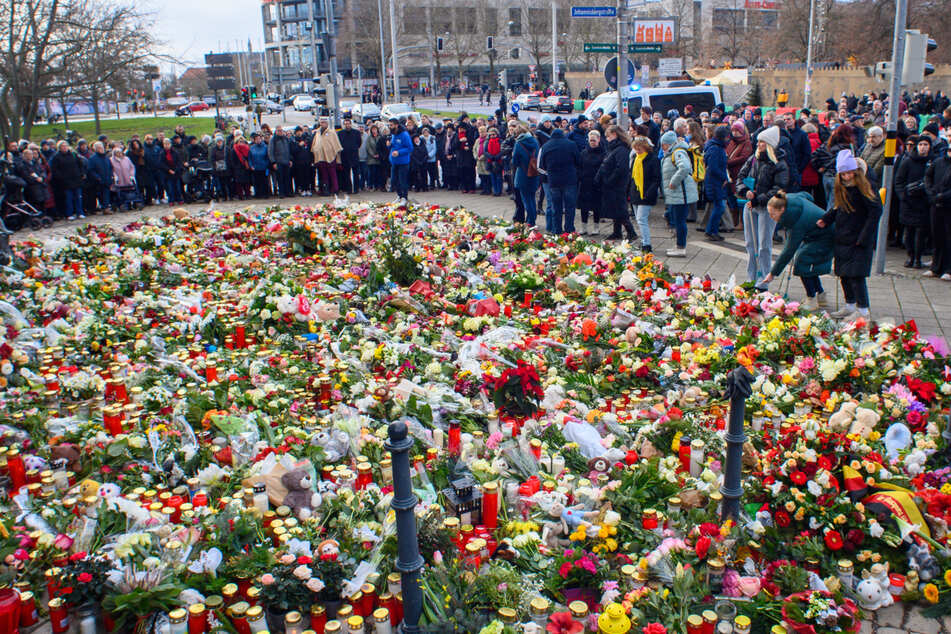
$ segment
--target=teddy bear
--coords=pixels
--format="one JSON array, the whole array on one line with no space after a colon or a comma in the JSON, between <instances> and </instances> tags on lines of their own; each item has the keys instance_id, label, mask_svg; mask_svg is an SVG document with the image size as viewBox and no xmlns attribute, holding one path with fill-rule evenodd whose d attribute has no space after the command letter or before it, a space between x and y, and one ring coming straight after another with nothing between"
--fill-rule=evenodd
<instances>
[{"instance_id":1,"label":"teddy bear","mask_svg":"<svg viewBox=\"0 0 951 634\"><path fill-rule=\"evenodd\" d=\"M312 477L306 469L294 469L282 474L281 483L287 488L288 492L284 498L282 504L289 507L301 519L306 519L310 517L313 509L319 508L322 500L320 495L312 490Z\"/></svg>"},{"instance_id":2,"label":"teddy bear","mask_svg":"<svg viewBox=\"0 0 951 634\"><path fill-rule=\"evenodd\" d=\"M855 410L854 419L851 423L848 434L853 435L860 435L863 439L868 439L870 434L874 430L881 418L879 413L871 409L859 407Z\"/></svg>"},{"instance_id":3,"label":"teddy bear","mask_svg":"<svg viewBox=\"0 0 951 634\"><path fill-rule=\"evenodd\" d=\"M837 412L834 413L829 419L829 424L833 431L843 433L853 421L855 411L858 407L858 403L853 401L847 401L842 404Z\"/></svg>"},{"instance_id":4,"label":"teddy bear","mask_svg":"<svg viewBox=\"0 0 951 634\"><path fill-rule=\"evenodd\" d=\"M50 452L52 463L64 458L67 462L67 469L74 472L78 472L80 467L80 453L76 445L69 443L62 443L51 448Z\"/></svg>"}]
</instances>

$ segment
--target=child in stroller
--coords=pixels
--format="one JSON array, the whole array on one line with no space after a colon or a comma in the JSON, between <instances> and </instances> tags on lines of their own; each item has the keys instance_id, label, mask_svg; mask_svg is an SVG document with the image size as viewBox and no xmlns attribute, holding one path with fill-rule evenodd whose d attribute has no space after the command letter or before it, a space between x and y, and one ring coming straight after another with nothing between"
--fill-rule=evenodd
<instances>
[{"instance_id":1,"label":"child in stroller","mask_svg":"<svg viewBox=\"0 0 951 634\"><path fill-rule=\"evenodd\" d=\"M0 234L6 235L27 225L34 230L51 225L53 220L29 203L24 196L27 185L26 181L15 173L12 165L4 159L0 159Z\"/></svg>"}]
</instances>

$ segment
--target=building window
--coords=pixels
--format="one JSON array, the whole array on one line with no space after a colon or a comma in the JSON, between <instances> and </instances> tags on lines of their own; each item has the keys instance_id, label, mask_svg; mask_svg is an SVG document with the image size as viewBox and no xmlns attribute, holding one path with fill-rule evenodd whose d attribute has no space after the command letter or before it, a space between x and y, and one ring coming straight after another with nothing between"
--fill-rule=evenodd
<instances>
[{"instance_id":1,"label":"building window","mask_svg":"<svg viewBox=\"0 0 951 634\"><path fill-rule=\"evenodd\" d=\"M550 9L533 8L529 8L528 15L529 24L533 34L537 32L550 33L551 21Z\"/></svg>"},{"instance_id":2,"label":"building window","mask_svg":"<svg viewBox=\"0 0 951 634\"><path fill-rule=\"evenodd\" d=\"M402 18L403 32L408 35L425 35L427 32L427 23L426 12L425 8L413 7L414 8L404 7L402 13Z\"/></svg>"},{"instance_id":3,"label":"building window","mask_svg":"<svg viewBox=\"0 0 951 634\"><path fill-rule=\"evenodd\" d=\"M758 13L759 25L767 29L776 29L778 26L778 11L772 10L760 10Z\"/></svg>"},{"instance_id":4,"label":"building window","mask_svg":"<svg viewBox=\"0 0 951 634\"><path fill-rule=\"evenodd\" d=\"M510 36L522 36L521 9L517 8L514 9L509 9L509 18L508 31Z\"/></svg>"},{"instance_id":5,"label":"building window","mask_svg":"<svg viewBox=\"0 0 951 634\"><path fill-rule=\"evenodd\" d=\"M459 33L476 33L478 29L477 14L475 7L455 7L455 30Z\"/></svg>"},{"instance_id":6,"label":"building window","mask_svg":"<svg viewBox=\"0 0 951 634\"><path fill-rule=\"evenodd\" d=\"M519 59L520 57L520 48L516 47L510 50L510 58L513 59Z\"/></svg>"},{"instance_id":7,"label":"building window","mask_svg":"<svg viewBox=\"0 0 951 634\"><path fill-rule=\"evenodd\" d=\"M494 35L498 32L499 10L495 8L486 8L484 11L484 18L483 22L486 35Z\"/></svg>"},{"instance_id":8,"label":"building window","mask_svg":"<svg viewBox=\"0 0 951 634\"><path fill-rule=\"evenodd\" d=\"M744 30L744 26L745 18L743 9L713 9L712 26L714 30L723 31L740 31Z\"/></svg>"},{"instance_id":9,"label":"building window","mask_svg":"<svg viewBox=\"0 0 951 634\"><path fill-rule=\"evenodd\" d=\"M431 14L432 31L434 35L443 35L452 31L452 9L449 7L442 6L440 7L434 7L430 8Z\"/></svg>"}]
</instances>

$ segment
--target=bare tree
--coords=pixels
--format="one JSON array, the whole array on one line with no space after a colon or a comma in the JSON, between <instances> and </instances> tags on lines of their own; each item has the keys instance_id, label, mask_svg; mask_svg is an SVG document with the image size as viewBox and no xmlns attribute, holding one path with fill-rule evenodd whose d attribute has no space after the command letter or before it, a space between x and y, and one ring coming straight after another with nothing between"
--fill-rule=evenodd
<instances>
[{"instance_id":1,"label":"bare tree","mask_svg":"<svg viewBox=\"0 0 951 634\"><path fill-rule=\"evenodd\" d=\"M477 7L469 5L464 7L458 6L454 8L454 22L452 31L446 43L450 53L455 60L460 84L464 83L466 69L472 65L485 49L485 40L479 28Z\"/></svg>"},{"instance_id":2,"label":"bare tree","mask_svg":"<svg viewBox=\"0 0 951 634\"><path fill-rule=\"evenodd\" d=\"M551 51L551 19L550 8L539 8L526 1L522 0L519 4L521 8L523 18L521 23L522 43L529 53L540 70Z\"/></svg>"}]
</instances>

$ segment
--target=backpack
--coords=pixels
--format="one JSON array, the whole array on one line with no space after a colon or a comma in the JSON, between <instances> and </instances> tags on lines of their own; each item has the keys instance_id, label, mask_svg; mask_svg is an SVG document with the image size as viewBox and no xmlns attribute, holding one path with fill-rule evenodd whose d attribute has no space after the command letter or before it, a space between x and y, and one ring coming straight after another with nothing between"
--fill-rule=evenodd
<instances>
[{"instance_id":1,"label":"backpack","mask_svg":"<svg viewBox=\"0 0 951 634\"><path fill-rule=\"evenodd\" d=\"M528 165L526 169L526 177L531 178L538 176L539 172L537 162L537 152L533 152L529 160Z\"/></svg>"},{"instance_id":2,"label":"backpack","mask_svg":"<svg viewBox=\"0 0 951 634\"><path fill-rule=\"evenodd\" d=\"M703 158L703 152L702 148L695 148L690 150L692 157L692 175L695 182L702 183L705 179L706 168Z\"/></svg>"},{"instance_id":3,"label":"backpack","mask_svg":"<svg viewBox=\"0 0 951 634\"><path fill-rule=\"evenodd\" d=\"M688 150L681 147L674 150L670 155L670 162L676 166L676 162L674 159L674 154L679 151L683 152L688 154L688 159L690 159L692 153ZM692 176L696 171L695 166L695 160L691 159L690 162L691 168L691 172ZM701 165L702 163L702 157L701 159ZM696 177L693 178L696 180ZM705 167L704 170L705 173Z\"/></svg>"}]
</instances>

